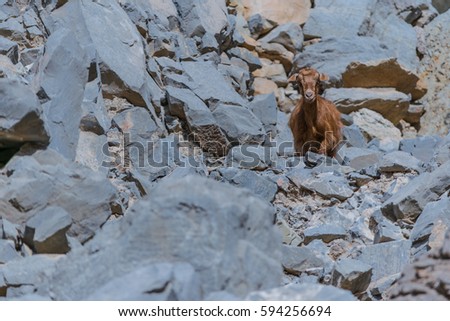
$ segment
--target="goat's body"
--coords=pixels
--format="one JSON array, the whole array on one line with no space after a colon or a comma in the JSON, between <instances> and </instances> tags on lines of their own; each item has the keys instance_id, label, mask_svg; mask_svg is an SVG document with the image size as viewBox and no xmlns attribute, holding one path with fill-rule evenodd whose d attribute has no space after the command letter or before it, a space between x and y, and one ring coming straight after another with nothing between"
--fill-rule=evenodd
<instances>
[{"instance_id":1,"label":"goat's body","mask_svg":"<svg viewBox=\"0 0 450 321\"><path fill-rule=\"evenodd\" d=\"M306 102L304 98L301 97L292 113L289 121L289 125L293 134L295 151L302 156L309 150L317 152L331 157L335 156L336 149L341 139L341 130L342 124L340 118L340 114L335 105L331 102L317 95L316 101L310 103Z\"/></svg>"}]
</instances>

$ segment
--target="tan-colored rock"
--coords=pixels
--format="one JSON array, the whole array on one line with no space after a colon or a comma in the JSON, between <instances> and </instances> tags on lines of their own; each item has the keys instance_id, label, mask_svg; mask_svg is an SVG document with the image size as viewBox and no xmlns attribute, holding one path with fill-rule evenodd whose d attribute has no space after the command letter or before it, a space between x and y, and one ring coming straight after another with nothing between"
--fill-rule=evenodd
<instances>
[{"instance_id":1,"label":"tan-colored rock","mask_svg":"<svg viewBox=\"0 0 450 321\"><path fill-rule=\"evenodd\" d=\"M253 83L254 91L254 95L267 94L274 93L277 97L278 95L278 88L275 82L271 81L271 80L264 78L256 77L258 78L255 78Z\"/></svg>"},{"instance_id":2,"label":"tan-colored rock","mask_svg":"<svg viewBox=\"0 0 450 321\"><path fill-rule=\"evenodd\" d=\"M268 79L273 81L279 86L285 87L287 84L287 76L283 65L279 63L275 63L270 60L265 58L261 58L260 60L262 64L262 68L254 71L253 74L254 77L268 78Z\"/></svg>"},{"instance_id":3,"label":"tan-colored rock","mask_svg":"<svg viewBox=\"0 0 450 321\"><path fill-rule=\"evenodd\" d=\"M283 65L286 72L288 72L291 70L294 57L294 54L286 49L285 47L279 44L275 43L267 43L261 42L259 46L256 47L256 50L260 58L266 58L271 60L278 61Z\"/></svg>"},{"instance_id":4,"label":"tan-colored rock","mask_svg":"<svg viewBox=\"0 0 450 321\"><path fill-rule=\"evenodd\" d=\"M417 83L419 78L416 74L400 65L394 57L390 59L378 60L367 62L353 62L348 65L346 70L342 75L343 87L361 87L365 88L378 87L391 87L406 94L412 94L412 99L415 100L420 99L425 93L425 89L420 90L416 90Z\"/></svg>"},{"instance_id":5,"label":"tan-colored rock","mask_svg":"<svg viewBox=\"0 0 450 321\"><path fill-rule=\"evenodd\" d=\"M260 14L266 18L281 24L289 22L294 22L300 24L304 24L307 20L309 16L311 7L311 0L284 0L280 1L266 0L241 0L244 8L244 17L247 19L255 14Z\"/></svg>"}]
</instances>

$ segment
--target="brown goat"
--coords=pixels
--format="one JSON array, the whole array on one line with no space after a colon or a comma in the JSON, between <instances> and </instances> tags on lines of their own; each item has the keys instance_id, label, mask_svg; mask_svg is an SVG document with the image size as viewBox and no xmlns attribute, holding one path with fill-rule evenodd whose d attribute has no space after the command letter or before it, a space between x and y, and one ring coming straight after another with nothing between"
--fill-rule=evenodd
<instances>
[{"instance_id":1,"label":"brown goat","mask_svg":"<svg viewBox=\"0 0 450 321\"><path fill-rule=\"evenodd\" d=\"M340 113L334 104L324 98L319 96L319 82L328 80L328 76L321 74L313 68L304 68L297 74L293 74L288 81L297 81L302 91L302 95L292 113L289 121L289 125L293 134L295 151L302 156L309 150L332 157L335 156L338 145L341 140L341 130L342 124L340 118Z\"/></svg>"}]
</instances>

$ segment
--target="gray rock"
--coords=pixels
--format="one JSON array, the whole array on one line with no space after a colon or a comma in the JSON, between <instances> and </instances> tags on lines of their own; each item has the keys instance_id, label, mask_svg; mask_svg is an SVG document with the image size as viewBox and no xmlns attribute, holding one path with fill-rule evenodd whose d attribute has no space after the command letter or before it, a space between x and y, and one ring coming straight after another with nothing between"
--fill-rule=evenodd
<instances>
[{"instance_id":1,"label":"gray rock","mask_svg":"<svg viewBox=\"0 0 450 321\"><path fill-rule=\"evenodd\" d=\"M396 151L385 154L382 158L379 163L379 168L381 172L408 172L413 171L420 172L422 162L413 156L408 153L401 151Z\"/></svg>"},{"instance_id":2,"label":"gray rock","mask_svg":"<svg viewBox=\"0 0 450 321\"><path fill-rule=\"evenodd\" d=\"M315 227L310 227L304 230L304 243L307 244L314 240L319 239L326 243L328 243L336 239L342 239L347 238L348 234L344 228L338 225L325 224Z\"/></svg>"},{"instance_id":3,"label":"gray rock","mask_svg":"<svg viewBox=\"0 0 450 321\"><path fill-rule=\"evenodd\" d=\"M259 42L257 47L255 48L260 58L266 58L272 60L278 60L283 66L287 74L291 70L293 63L294 58L294 54L286 49L283 45L276 43Z\"/></svg>"},{"instance_id":4,"label":"gray rock","mask_svg":"<svg viewBox=\"0 0 450 321\"><path fill-rule=\"evenodd\" d=\"M227 156L227 166L231 166L240 168L256 170L264 170L276 164L276 150L272 148L258 145L241 145L232 148Z\"/></svg>"},{"instance_id":5,"label":"gray rock","mask_svg":"<svg viewBox=\"0 0 450 321\"><path fill-rule=\"evenodd\" d=\"M294 53L298 52L302 49L303 43L303 35L301 27L297 24L293 22L289 23L283 24L275 28L262 38L258 40L260 41L270 43L277 43L282 45L288 50Z\"/></svg>"},{"instance_id":6,"label":"gray rock","mask_svg":"<svg viewBox=\"0 0 450 321\"><path fill-rule=\"evenodd\" d=\"M274 197L278 190L277 184L273 182L266 178L259 175L252 171L248 170L239 170L234 175L230 173L229 177L227 179L229 182L240 187L246 188L256 195L260 197L269 202L273 201Z\"/></svg>"},{"instance_id":7,"label":"gray rock","mask_svg":"<svg viewBox=\"0 0 450 321\"><path fill-rule=\"evenodd\" d=\"M410 250L411 242L404 240L390 242L371 245L369 245L361 250L361 254L356 259L372 267L372 283L382 278L396 274L401 272L410 261Z\"/></svg>"},{"instance_id":8,"label":"gray rock","mask_svg":"<svg viewBox=\"0 0 450 321\"><path fill-rule=\"evenodd\" d=\"M227 52L229 56L238 58L242 60L248 65L250 73L262 67L262 65L258 57L253 54L248 50L246 48L236 47L227 51Z\"/></svg>"},{"instance_id":9,"label":"gray rock","mask_svg":"<svg viewBox=\"0 0 450 321\"><path fill-rule=\"evenodd\" d=\"M271 31L272 29L278 25L278 23L269 19L267 19L262 15L258 13L251 16L247 19L248 28L252 37L256 39L263 35L264 35Z\"/></svg>"},{"instance_id":10,"label":"gray rock","mask_svg":"<svg viewBox=\"0 0 450 321\"><path fill-rule=\"evenodd\" d=\"M223 35L227 28L229 28L225 3L212 0L208 0L204 1L200 0L173 0L181 17L181 24L184 32L190 37L197 36L201 37L206 33L210 33L221 42L225 41L225 39L220 39Z\"/></svg>"},{"instance_id":11,"label":"gray rock","mask_svg":"<svg viewBox=\"0 0 450 321\"><path fill-rule=\"evenodd\" d=\"M37 253L63 254L68 252L70 249L66 235L72 223L71 216L62 207L50 206L39 212L29 219L26 224L24 236L24 242Z\"/></svg>"},{"instance_id":12,"label":"gray rock","mask_svg":"<svg viewBox=\"0 0 450 321\"><path fill-rule=\"evenodd\" d=\"M349 290L353 293L356 294L364 292L368 287L371 281L372 273L372 267L369 265L358 260L350 259L342 259L337 262L332 276L332 284L338 287Z\"/></svg>"},{"instance_id":13,"label":"gray rock","mask_svg":"<svg viewBox=\"0 0 450 321\"><path fill-rule=\"evenodd\" d=\"M356 170L360 170L377 164L382 156L381 153L367 148L348 147L341 149L338 153L342 160L344 165L348 165Z\"/></svg>"},{"instance_id":14,"label":"gray rock","mask_svg":"<svg viewBox=\"0 0 450 321\"><path fill-rule=\"evenodd\" d=\"M201 99L208 104L214 104L219 102L237 105L245 105L246 101L231 87L217 69L215 65L209 62L182 62L182 67L185 72L185 75L189 77L190 81L184 84L189 88Z\"/></svg>"},{"instance_id":15,"label":"gray rock","mask_svg":"<svg viewBox=\"0 0 450 321\"><path fill-rule=\"evenodd\" d=\"M373 180L373 178L367 175L362 174L358 173L350 173L349 176L349 180L353 182L356 186L361 187Z\"/></svg>"},{"instance_id":16,"label":"gray rock","mask_svg":"<svg viewBox=\"0 0 450 321\"><path fill-rule=\"evenodd\" d=\"M346 143L350 145L350 147L366 148L367 147L367 143L361 131L357 125L351 124L353 125L348 126L344 126L342 129L342 134L344 139Z\"/></svg>"},{"instance_id":17,"label":"gray rock","mask_svg":"<svg viewBox=\"0 0 450 321\"><path fill-rule=\"evenodd\" d=\"M10 261L0 267L0 280L4 279L5 284L7 288L6 293L8 297L12 297L12 295L8 293L15 288L26 286L30 287L30 290L34 290L43 283L54 270L57 262L60 258L60 256L32 255L33 256L26 257L22 259ZM22 294L19 291L18 295Z\"/></svg>"},{"instance_id":18,"label":"gray rock","mask_svg":"<svg viewBox=\"0 0 450 321\"><path fill-rule=\"evenodd\" d=\"M273 138L275 135L275 128L277 124L277 103L275 95L273 93L271 94L263 95L259 95L255 97L249 105L250 109L260 120L264 126L266 133L271 134Z\"/></svg>"},{"instance_id":19,"label":"gray rock","mask_svg":"<svg viewBox=\"0 0 450 321\"><path fill-rule=\"evenodd\" d=\"M163 97L162 92L147 72L144 49L142 39L136 27L117 2L110 3L103 0L95 2L78 0L66 4L55 11L52 15L57 22L58 27L62 26L72 30L75 38L86 52L88 66L92 62L98 65L98 71L101 75L103 93L107 99L116 96L129 100L134 106L146 106L150 111L155 122L162 128L162 124L156 115L154 105L159 109ZM120 26L116 21L121 21Z\"/></svg>"},{"instance_id":20,"label":"gray rock","mask_svg":"<svg viewBox=\"0 0 450 321\"><path fill-rule=\"evenodd\" d=\"M348 291L327 285L317 284L289 284L289 285L269 290L250 293L246 298L246 300L257 301L284 301L288 300L301 301L353 301L357 299Z\"/></svg>"},{"instance_id":21,"label":"gray rock","mask_svg":"<svg viewBox=\"0 0 450 321\"><path fill-rule=\"evenodd\" d=\"M301 237L292 229L284 219L281 219L277 220L276 225L280 232L282 236L282 240L283 244L294 246L299 246L302 242L303 241Z\"/></svg>"},{"instance_id":22,"label":"gray rock","mask_svg":"<svg viewBox=\"0 0 450 321\"><path fill-rule=\"evenodd\" d=\"M282 257L281 262L285 271L290 274L299 275L303 273L318 275L320 276L323 269L324 262L313 253L312 251L305 247L299 247L293 246L283 245L282 250Z\"/></svg>"},{"instance_id":23,"label":"gray rock","mask_svg":"<svg viewBox=\"0 0 450 321\"><path fill-rule=\"evenodd\" d=\"M369 12L371 0L365 0L361 1L355 0L339 0L335 1L318 1L316 5L312 10L309 18L304 26L304 33L306 38L329 37L357 36L361 26Z\"/></svg>"},{"instance_id":24,"label":"gray rock","mask_svg":"<svg viewBox=\"0 0 450 321\"><path fill-rule=\"evenodd\" d=\"M291 131L288 125L288 117L285 113L278 110L277 113L277 124L276 128L277 130L277 134L275 138L275 142L278 155L283 156L290 156L294 155L293 136Z\"/></svg>"},{"instance_id":25,"label":"gray rock","mask_svg":"<svg viewBox=\"0 0 450 321\"><path fill-rule=\"evenodd\" d=\"M384 216L394 221L398 219L409 221L415 221L425 207L427 203L435 201L446 191L450 188L450 161L448 161L431 173L423 173L412 180L391 197L382 204L381 209Z\"/></svg>"},{"instance_id":26,"label":"gray rock","mask_svg":"<svg viewBox=\"0 0 450 321\"><path fill-rule=\"evenodd\" d=\"M155 263L142 267L138 268L122 276L115 278L98 289L87 298L89 300L118 300L122 301L149 300L153 301L174 300L201 300L201 293L199 279L192 265L185 263Z\"/></svg>"},{"instance_id":27,"label":"gray rock","mask_svg":"<svg viewBox=\"0 0 450 321\"><path fill-rule=\"evenodd\" d=\"M27 142L34 142L47 144L49 139L43 118L41 106L37 98L28 86L19 83L8 79L0 79L0 149L20 146Z\"/></svg>"},{"instance_id":28,"label":"gray rock","mask_svg":"<svg viewBox=\"0 0 450 321\"><path fill-rule=\"evenodd\" d=\"M321 173L317 175L313 175L309 170L295 168L286 175L297 186L313 192L316 192L326 198L336 198L343 201L353 195L353 190L349 186L347 180L343 177L334 175L334 173L330 172Z\"/></svg>"},{"instance_id":29,"label":"gray rock","mask_svg":"<svg viewBox=\"0 0 450 321\"><path fill-rule=\"evenodd\" d=\"M0 265L12 260L21 258L20 254L16 251L15 246L16 245L12 242L13 241L0 239Z\"/></svg>"},{"instance_id":30,"label":"gray rock","mask_svg":"<svg viewBox=\"0 0 450 321\"><path fill-rule=\"evenodd\" d=\"M399 150L409 153L416 158L420 160L425 163L430 162L433 156L435 147L436 147L440 140L440 138L436 136L422 136L414 138L407 139L403 139L400 143Z\"/></svg>"},{"instance_id":31,"label":"gray rock","mask_svg":"<svg viewBox=\"0 0 450 321\"><path fill-rule=\"evenodd\" d=\"M374 242L375 244L380 243L395 241L402 240L403 238L402 232L399 226L394 224L391 222L387 220L380 220L382 221L378 223L375 228Z\"/></svg>"},{"instance_id":32,"label":"gray rock","mask_svg":"<svg viewBox=\"0 0 450 321\"><path fill-rule=\"evenodd\" d=\"M359 32L360 35L376 37L388 48L401 64L413 71L417 70L419 60L416 54L417 40L416 33L412 26L400 18L395 11L391 1L387 0L379 0L375 1L372 1L370 11L371 11Z\"/></svg>"},{"instance_id":33,"label":"gray rock","mask_svg":"<svg viewBox=\"0 0 450 321\"><path fill-rule=\"evenodd\" d=\"M86 57L85 52L80 45L74 38L74 34L65 29L61 29L52 33L46 43L45 52L39 64L39 69L34 81L34 85L38 96L45 97L46 102L43 105L44 113L46 117L50 135L52 138L50 142L50 147L56 150L65 157L74 161L79 137L79 129L82 115L82 111L81 107L84 96L84 92L85 86L88 80L88 72L89 62ZM64 91L64 95L60 94Z\"/></svg>"},{"instance_id":34,"label":"gray rock","mask_svg":"<svg viewBox=\"0 0 450 321\"><path fill-rule=\"evenodd\" d=\"M123 110L116 114L112 120L112 125L118 128L122 134L130 136L129 137L127 142L132 144L137 142L146 143L155 140L158 136L158 128L156 124L152 119L149 113L145 108L141 107L132 107L124 110Z\"/></svg>"},{"instance_id":35,"label":"gray rock","mask_svg":"<svg viewBox=\"0 0 450 321\"><path fill-rule=\"evenodd\" d=\"M432 0L432 2L433 6L437 9L439 13L443 13L449 9L450 7L450 3L444 0Z\"/></svg>"},{"instance_id":36,"label":"gray rock","mask_svg":"<svg viewBox=\"0 0 450 321\"><path fill-rule=\"evenodd\" d=\"M352 113L354 124L358 126L362 131L368 141L374 139L378 139L380 142L380 147L387 146L385 149L393 148L394 150L398 150L399 143L401 139L401 133L399 129L394 126L391 122L384 118L378 113L368 109L364 108Z\"/></svg>"},{"instance_id":37,"label":"gray rock","mask_svg":"<svg viewBox=\"0 0 450 321\"><path fill-rule=\"evenodd\" d=\"M0 54L6 56L10 59L13 64L17 64L19 59L19 52L17 43L14 42L2 36L0 36Z\"/></svg>"},{"instance_id":38,"label":"gray rock","mask_svg":"<svg viewBox=\"0 0 450 321\"><path fill-rule=\"evenodd\" d=\"M294 60L294 70L296 70L309 66L314 68L330 76L330 84L327 86L342 87L342 75L346 70L350 63L355 62L365 62L385 59L390 56L389 51L381 46L379 40L371 37L350 37L328 38L322 39L319 43L305 47L301 53L297 54ZM347 87L365 87L367 86L356 85Z\"/></svg>"},{"instance_id":39,"label":"gray rock","mask_svg":"<svg viewBox=\"0 0 450 321\"><path fill-rule=\"evenodd\" d=\"M449 134L445 137L443 141L438 144L435 149L432 160L432 163L437 165L438 166L444 164L449 158L450 160L450 131Z\"/></svg>"},{"instance_id":40,"label":"gray rock","mask_svg":"<svg viewBox=\"0 0 450 321\"><path fill-rule=\"evenodd\" d=\"M324 97L330 101L334 102L339 111L346 114L365 108L375 111L379 113L394 124L397 124L401 119L405 118L409 107L409 102L410 98L405 94L397 91L391 88L337 88L329 88L324 93Z\"/></svg>"},{"instance_id":41,"label":"gray rock","mask_svg":"<svg viewBox=\"0 0 450 321\"><path fill-rule=\"evenodd\" d=\"M11 174L0 192L0 215L12 222L19 224L24 223L34 214L50 206L58 206L64 209L71 215L73 223L68 233L69 236L76 237L83 243L92 237L97 229L104 223L111 214L110 204L116 197L116 191L103 174L91 170L85 167L69 162L59 154L50 149L34 153L32 156L22 156L13 158L4 169ZM39 189L39 193L32 192Z\"/></svg>"},{"instance_id":42,"label":"gray rock","mask_svg":"<svg viewBox=\"0 0 450 321\"><path fill-rule=\"evenodd\" d=\"M151 198L136 202L124 218L98 232L94 239L84 247L70 252L59 264L49 283L54 299L83 299L115 278L133 271L136 267L155 262L186 262L191 264L199 275L202 297L212 292L223 290L242 297L251 291L270 288L278 285L281 279L279 238L273 225L273 211L266 203L248 191L210 180L191 176L175 181L167 181L158 185L150 194ZM254 266L259 266L259 273L254 273Z\"/></svg>"},{"instance_id":43,"label":"gray rock","mask_svg":"<svg viewBox=\"0 0 450 321\"><path fill-rule=\"evenodd\" d=\"M217 123L226 135L231 143L240 144L261 144L265 139L265 133L263 125L259 119L249 110L245 107L241 106L220 104L213 110L213 115Z\"/></svg>"},{"instance_id":44,"label":"gray rock","mask_svg":"<svg viewBox=\"0 0 450 321\"><path fill-rule=\"evenodd\" d=\"M450 230L450 198L448 192L447 195L442 195L441 199L427 204L418 218L411 232L410 238L412 242L412 253L417 257L425 253L430 250L437 250L442 247L442 243L445 237L446 230Z\"/></svg>"},{"instance_id":45,"label":"gray rock","mask_svg":"<svg viewBox=\"0 0 450 321\"><path fill-rule=\"evenodd\" d=\"M200 99L189 90L167 86L167 98L169 105L169 109L171 114L180 118L186 121L194 141L198 142L204 151L220 156L226 155L229 143L226 137L217 123L213 115L201 99Z\"/></svg>"}]
</instances>

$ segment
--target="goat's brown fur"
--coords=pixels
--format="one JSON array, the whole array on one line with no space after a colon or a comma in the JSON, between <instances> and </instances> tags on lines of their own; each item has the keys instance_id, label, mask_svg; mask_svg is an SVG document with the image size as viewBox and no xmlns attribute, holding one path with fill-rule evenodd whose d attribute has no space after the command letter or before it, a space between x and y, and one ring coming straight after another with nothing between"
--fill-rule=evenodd
<instances>
[{"instance_id":1,"label":"goat's brown fur","mask_svg":"<svg viewBox=\"0 0 450 321\"><path fill-rule=\"evenodd\" d=\"M341 130L342 124L340 118L340 113L332 102L327 100L319 95L319 82L329 79L326 75L321 74L314 69L310 68L304 68L297 74L292 75L288 81L297 81L302 91L302 95L292 113L289 121L289 125L293 134L295 151L302 156L309 150L332 157L335 156L336 150L341 139Z\"/></svg>"}]
</instances>

